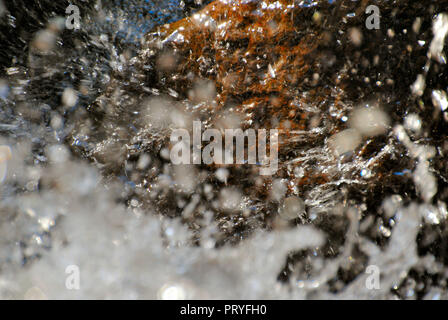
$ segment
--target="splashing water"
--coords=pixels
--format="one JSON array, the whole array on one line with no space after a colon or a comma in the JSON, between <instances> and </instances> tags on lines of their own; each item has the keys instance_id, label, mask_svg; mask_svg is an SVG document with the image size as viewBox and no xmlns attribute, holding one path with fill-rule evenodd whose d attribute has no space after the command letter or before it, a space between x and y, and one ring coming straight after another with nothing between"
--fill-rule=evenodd
<instances>
[{"instance_id":1,"label":"splashing water","mask_svg":"<svg viewBox=\"0 0 448 320\"><path fill-rule=\"evenodd\" d=\"M330 299L447 298L445 245L448 238L446 200L448 143L445 136L447 96L445 46L448 22L440 4L410 10L404 1L397 1L404 18L396 20L391 6L380 1L384 25L393 25L395 30L368 33L357 23L356 2L342 10L337 1L217 1L192 16L201 6L182 1L117 1L80 6L83 16L80 31L63 30L57 17L43 16L41 21L31 21L33 33L1 51L0 100L0 298L157 298L161 299L238 298ZM265 179L253 173L250 166L230 167L173 167L169 161L169 133L172 128L187 126L198 117L209 127L280 127L283 133L279 151L281 164L278 175ZM0 10L0 23L14 31L19 27L20 13L7 6ZM79 291L66 288L68 266L78 266L82 278ZM379 289L368 289L369 266L375 266L382 274ZM244 15L255 15L266 24L239 24ZM441 280L430 283L425 274ZM220 18L221 9L228 13L228 18ZM337 7L335 18L327 14ZM241 26L250 28L251 32L241 32ZM20 54L24 42L29 48Z\"/></svg>"}]
</instances>

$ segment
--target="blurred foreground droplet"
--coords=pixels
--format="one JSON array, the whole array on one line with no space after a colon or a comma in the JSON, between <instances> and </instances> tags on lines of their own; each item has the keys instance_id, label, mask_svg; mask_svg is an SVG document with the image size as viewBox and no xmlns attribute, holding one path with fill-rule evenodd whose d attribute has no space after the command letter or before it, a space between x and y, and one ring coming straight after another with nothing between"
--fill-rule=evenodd
<instances>
[{"instance_id":1,"label":"blurred foreground droplet","mask_svg":"<svg viewBox=\"0 0 448 320\"><path fill-rule=\"evenodd\" d=\"M36 287L33 287L26 291L24 298L26 300L48 300L48 298L45 294L40 288Z\"/></svg>"},{"instance_id":2,"label":"blurred foreground droplet","mask_svg":"<svg viewBox=\"0 0 448 320\"><path fill-rule=\"evenodd\" d=\"M6 176L7 172L7 161L11 159L12 155L12 153L10 147L5 145L0 145L0 182L1 184L4 180Z\"/></svg>"},{"instance_id":3,"label":"blurred foreground droplet","mask_svg":"<svg viewBox=\"0 0 448 320\"><path fill-rule=\"evenodd\" d=\"M375 107L371 107L367 108L360 108L355 110L350 120L350 126L355 129L364 136L374 136L382 134L386 132L389 124L389 118L386 113Z\"/></svg>"},{"instance_id":4,"label":"blurred foreground droplet","mask_svg":"<svg viewBox=\"0 0 448 320\"><path fill-rule=\"evenodd\" d=\"M361 142L361 136L357 130L351 129L347 129L332 136L329 140L329 144L337 156L339 156L343 154L354 150Z\"/></svg>"},{"instance_id":5,"label":"blurred foreground droplet","mask_svg":"<svg viewBox=\"0 0 448 320\"><path fill-rule=\"evenodd\" d=\"M292 220L297 218L301 216L305 213L305 204L303 200L302 199L295 196L291 196L291 197L286 198L282 207L279 211L280 217L286 220Z\"/></svg>"},{"instance_id":6,"label":"blurred foreground droplet","mask_svg":"<svg viewBox=\"0 0 448 320\"><path fill-rule=\"evenodd\" d=\"M166 284L159 290L158 294L158 298L161 300L183 300L186 298L186 294L184 289L180 286L175 284Z\"/></svg>"},{"instance_id":7,"label":"blurred foreground droplet","mask_svg":"<svg viewBox=\"0 0 448 320\"><path fill-rule=\"evenodd\" d=\"M62 102L65 106L70 107L72 107L76 105L78 99L77 94L77 93L74 89L70 88L65 88L62 97Z\"/></svg>"}]
</instances>

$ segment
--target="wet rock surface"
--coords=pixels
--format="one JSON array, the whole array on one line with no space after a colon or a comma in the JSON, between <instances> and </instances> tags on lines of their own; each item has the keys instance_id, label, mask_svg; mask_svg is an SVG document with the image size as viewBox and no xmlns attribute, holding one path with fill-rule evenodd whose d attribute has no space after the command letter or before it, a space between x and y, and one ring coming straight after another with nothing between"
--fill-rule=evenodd
<instances>
[{"instance_id":1,"label":"wet rock surface","mask_svg":"<svg viewBox=\"0 0 448 320\"><path fill-rule=\"evenodd\" d=\"M79 3L85 15L85 26L77 32L64 30L57 34L56 47L45 53L33 44L37 30L54 26L42 22L44 9L32 8L25 12L36 19L26 23L35 28L1 51L2 75L9 91L2 101L1 128L5 142L12 146L17 163L8 170L24 173L8 176L1 194L5 214L1 226L6 229L13 223L19 232L5 232L7 250L2 263L5 275L14 274L24 265L24 286L16 290L12 285L3 290L7 296L20 294L38 272L64 265L60 258L83 260L76 248L100 237L95 264L103 265L108 258L99 252L102 245L143 277L146 273L139 268L153 260L158 262L151 265L162 283L145 287L125 286L125 297L152 297L169 283L195 297L213 297L214 287L223 287L223 297L355 298L430 298L446 296L447 188L447 69L445 56L435 48L437 36L448 23L444 19L448 2L376 1L381 12L380 29L366 29L366 1L240 1L213 1L198 12L190 12L200 7L188 2L180 12L174 3L142 5L130 6L118 1L102 8ZM201 120L205 128L279 129L279 169L273 176L260 176L256 165L172 165L169 158L170 134L173 128L191 128L193 120ZM366 289L367 267L377 265L383 276L380 290ZM254 249L254 260L265 270L249 272L231 258L242 256ZM243 276L262 282L260 292L244 286ZM75 225L100 225L101 235L87 227L85 240ZM144 246L151 247L142 262L133 264L134 257ZM238 289L225 288L225 278L242 282ZM220 268L204 271L221 252ZM116 270L118 264L104 269L119 279L125 276ZM0 36L9 40L15 29L10 25ZM58 292L58 287L48 280L46 294ZM9 8L2 20L5 24L18 8ZM102 296L90 287L83 294ZM268 283L281 288L268 294ZM163 247L173 250L168 256L158 251ZM202 272L210 283L205 283L197 277ZM137 245L135 235L148 238ZM273 254L266 262L257 255ZM92 278L102 277L87 267ZM155 25L140 25L151 18ZM178 12L178 21L168 14ZM18 53L29 45L26 55ZM178 273L179 265L188 271Z\"/></svg>"}]
</instances>

